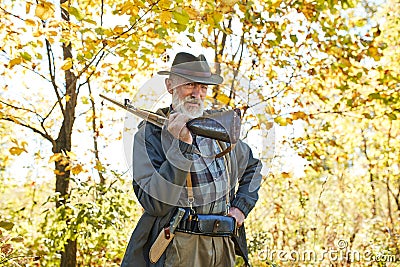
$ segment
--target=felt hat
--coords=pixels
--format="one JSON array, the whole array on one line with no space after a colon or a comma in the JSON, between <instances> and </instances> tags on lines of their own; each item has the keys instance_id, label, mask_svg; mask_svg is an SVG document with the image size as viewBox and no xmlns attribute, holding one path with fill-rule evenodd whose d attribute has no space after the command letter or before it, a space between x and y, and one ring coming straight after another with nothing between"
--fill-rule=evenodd
<instances>
[{"instance_id":1,"label":"felt hat","mask_svg":"<svg viewBox=\"0 0 400 267\"><path fill-rule=\"evenodd\" d=\"M176 55L172 64L171 70L167 71L159 71L158 74L161 75L168 75L173 74L184 78L193 82L212 85L220 84L223 82L223 78L220 75L212 73L206 59L202 54L197 57L191 54L185 52L181 52Z\"/></svg>"}]
</instances>

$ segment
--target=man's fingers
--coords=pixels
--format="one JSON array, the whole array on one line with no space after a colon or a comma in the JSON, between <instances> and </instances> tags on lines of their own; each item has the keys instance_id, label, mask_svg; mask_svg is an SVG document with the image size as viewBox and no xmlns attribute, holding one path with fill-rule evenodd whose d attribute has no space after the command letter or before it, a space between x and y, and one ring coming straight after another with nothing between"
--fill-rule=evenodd
<instances>
[{"instance_id":1,"label":"man's fingers","mask_svg":"<svg viewBox=\"0 0 400 267\"><path fill-rule=\"evenodd\" d=\"M235 207L231 207L227 216L234 217L236 221L238 227L240 227L244 222L245 217L241 210Z\"/></svg>"},{"instance_id":2,"label":"man's fingers","mask_svg":"<svg viewBox=\"0 0 400 267\"><path fill-rule=\"evenodd\" d=\"M191 135L189 131L186 127L186 123L190 118L190 117L184 114L179 113L175 113L170 115L168 125L168 131L176 138L180 139L185 142L190 143L192 143L192 139Z\"/></svg>"}]
</instances>

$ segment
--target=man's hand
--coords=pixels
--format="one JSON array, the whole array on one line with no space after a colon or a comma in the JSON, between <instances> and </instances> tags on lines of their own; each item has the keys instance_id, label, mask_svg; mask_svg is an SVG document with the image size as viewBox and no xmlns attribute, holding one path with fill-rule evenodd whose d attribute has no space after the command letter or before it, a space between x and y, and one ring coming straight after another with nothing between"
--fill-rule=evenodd
<instances>
[{"instance_id":1,"label":"man's hand","mask_svg":"<svg viewBox=\"0 0 400 267\"><path fill-rule=\"evenodd\" d=\"M167 128L170 133L176 138L180 140L189 144L192 144L193 140L189 130L186 126L186 122L192 119L188 116L184 114L180 113L174 113L169 116L168 128Z\"/></svg>"},{"instance_id":2,"label":"man's hand","mask_svg":"<svg viewBox=\"0 0 400 267\"><path fill-rule=\"evenodd\" d=\"M234 217L236 221L237 226L240 227L244 223L245 217L245 216L241 210L235 207L230 207L229 212L227 216Z\"/></svg>"}]
</instances>

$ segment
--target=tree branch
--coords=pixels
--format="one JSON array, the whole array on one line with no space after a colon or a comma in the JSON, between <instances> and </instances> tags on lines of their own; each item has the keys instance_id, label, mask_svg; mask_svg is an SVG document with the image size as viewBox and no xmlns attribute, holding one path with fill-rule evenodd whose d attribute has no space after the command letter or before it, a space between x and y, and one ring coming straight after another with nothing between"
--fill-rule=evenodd
<instances>
[{"instance_id":1,"label":"tree branch","mask_svg":"<svg viewBox=\"0 0 400 267\"><path fill-rule=\"evenodd\" d=\"M139 19L135 21L136 22L132 24L130 28L129 28L125 31L114 37L114 39L116 39L126 34L134 28L139 22L140 21L141 21L143 17L147 15L153 8L155 6L161 1L159 0L155 1L157 2L152 3L152 4L149 8L143 15L139 17ZM129 34L128 36L130 36Z\"/></svg>"},{"instance_id":2,"label":"tree branch","mask_svg":"<svg viewBox=\"0 0 400 267\"><path fill-rule=\"evenodd\" d=\"M0 9L5 12L5 13L14 17L20 20L24 21L26 21L19 16L14 14L13 14L10 12L6 10L0 6Z\"/></svg>"},{"instance_id":3,"label":"tree branch","mask_svg":"<svg viewBox=\"0 0 400 267\"><path fill-rule=\"evenodd\" d=\"M375 180L372 171L373 166L371 162L371 159L368 154L367 143L367 139L365 135L364 130L361 131L361 132L363 140L362 145L362 150L368 162L369 166L368 170L369 174L369 180L372 192L373 204L372 202L373 206L371 212L372 212L372 216L375 217L377 213L377 202L375 188Z\"/></svg>"},{"instance_id":4,"label":"tree branch","mask_svg":"<svg viewBox=\"0 0 400 267\"><path fill-rule=\"evenodd\" d=\"M0 119L12 122L18 125L22 126L31 130L36 133L37 133L47 140L51 142L53 146L55 144L55 140L48 134L45 132L43 132L32 126L28 124L21 121L21 118L13 117L15 118L4 117L0 118Z\"/></svg>"},{"instance_id":5,"label":"tree branch","mask_svg":"<svg viewBox=\"0 0 400 267\"><path fill-rule=\"evenodd\" d=\"M248 107L250 108L254 107L267 101L276 97L280 94L286 90L286 88L282 89L273 95L268 97L268 98L263 99L260 101Z\"/></svg>"},{"instance_id":6,"label":"tree branch","mask_svg":"<svg viewBox=\"0 0 400 267\"><path fill-rule=\"evenodd\" d=\"M241 65L243 53L244 47L244 36L245 32L243 30L243 34L242 34L240 43L236 52L232 57L232 59L233 61L239 51L239 48L241 52L240 53L239 59L237 67L234 71L234 76L231 85L229 99L235 99L236 95L236 91L234 87L236 78L237 76Z\"/></svg>"},{"instance_id":7,"label":"tree branch","mask_svg":"<svg viewBox=\"0 0 400 267\"><path fill-rule=\"evenodd\" d=\"M296 78L300 76L301 75L296 75L292 74L289 79L289 81L285 82L286 86L275 94L267 98L263 99L259 102L256 103L249 107L253 107L258 105L269 100L274 98L280 94L281 93L285 91L286 91L286 87L289 86L292 81L293 78Z\"/></svg>"},{"instance_id":8,"label":"tree branch","mask_svg":"<svg viewBox=\"0 0 400 267\"><path fill-rule=\"evenodd\" d=\"M21 110L26 111L30 113L32 113L41 118L42 119L44 118L38 113L37 112L24 107L19 107L6 102L0 99L0 103L4 103L3 104L17 110Z\"/></svg>"},{"instance_id":9,"label":"tree branch","mask_svg":"<svg viewBox=\"0 0 400 267\"><path fill-rule=\"evenodd\" d=\"M88 83L88 87L93 114L92 125L93 136L93 140L94 152L97 170L100 180L100 184L104 185L105 183L105 179L103 175L102 171L99 167L101 166L101 163L99 155L98 145L98 141L97 139L99 135L99 132L97 128L96 121L96 113L95 102L93 98L92 92L89 80L88 79L87 85Z\"/></svg>"},{"instance_id":10,"label":"tree branch","mask_svg":"<svg viewBox=\"0 0 400 267\"><path fill-rule=\"evenodd\" d=\"M58 86L56 85L55 78L55 71L54 56L51 47L50 42L46 39L45 39L47 55L48 59L48 66L50 74L51 80L51 82L57 98L57 101L59 105L63 115L65 116L65 110L61 100L63 100L62 99L58 90Z\"/></svg>"},{"instance_id":11,"label":"tree branch","mask_svg":"<svg viewBox=\"0 0 400 267\"><path fill-rule=\"evenodd\" d=\"M57 100L50 110L47 115L43 118L43 122L49 117L56 106L57 106L58 102Z\"/></svg>"},{"instance_id":12,"label":"tree branch","mask_svg":"<svg viewBox=\"0 0 400 267\"><path fill-rule=\"evenodd\" d=\"M103 26L103 22L104 10L104 0L101 0L101 7L100 22L100 26Z\"/></svg>"},{"instance_id":13,"label":"tree branch","mask_svg":"<svg viewBox=\"0 0 400 267\"><path fill-rule=\"evenodd\" d=\"M95 61L98 55L102 53L98 62L102 59L104 55L104 51L108 45L106 41L103 41L103 45L95 54L90 62L86 63L82 70L79 71L75 78L75 82L77 82L77 81ZM159 0L155 2L154 2L146 12L141 16L125 31L121 33L114 37L113 38L114 40L126 34L134 28L142 19L145 16L153 9L153 7L157 5L160 0ZM76 87L79 91L80 87L80 86ZM133 33L132 34L128 34L128 36L132 35ZM118 44L115 48L119 47ZM86 83L86 82L82 84L82 85ZM67 88L67 92L69 88Z\"/></svg>"},{"instance_id":14,"label":"tree branch","mask_svg":"<svg viewBox=\"0 0 400 267\"><path fill-rule=\"evenodd\" d=\"M86 84L90 82L89 81L92 76L95 72L97 68L93 68L95 69L90 73L85 82L81 84L78 87L78 91L80 88L81 87ZM98 60L95 64L94 66L97 67L101 61L104 57L105 56L105 52L103 51L100 56Z\"/></svg>"},{"instance_id":15,"label":"tree branch","mask_svg":"<svg viewBox=\"0 0 400 267\"><path fill-rule=\"evenodd\" d=\"M48 133L45 127L44 128L44 123L48 116L44 117L37 112L26 108L24 107L19 107L6 102L0 99L0 103L4 103L3 104L16 110L20 110L25 111L31 113L40 118L40 124L43 130L43 132L37 129L32 126L22 122L22 119L17 117L13 116L13 118L5 117L1 119L12 121L17 124L28 128L34 131L35 132L40 134L45 138L51 142L55 141L54 140Z\"/></svg>"}]
</instances>

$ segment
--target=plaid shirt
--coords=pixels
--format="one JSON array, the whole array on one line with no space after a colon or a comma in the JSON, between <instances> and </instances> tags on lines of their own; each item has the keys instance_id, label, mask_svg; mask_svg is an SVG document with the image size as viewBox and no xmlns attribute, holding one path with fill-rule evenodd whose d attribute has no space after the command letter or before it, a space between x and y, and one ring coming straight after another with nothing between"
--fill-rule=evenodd
<instances>
[{"instance_id":1,"label":"plaid shirt","mask_svg":"<svg viewBox=\"0 0 400 267\"><path fill-rule=\"evenodd\" d=\"M215 158L215 155L221 151L220 147L218 146L217 141L212 139L196 136L194 139L194 145L200 150L202 156L195 154L193 159L194 161L191 171L192 187L193 185L194 202L193 206L198 214L219 214L225 212L226 208L226 204L227 182L228 182L226 168L223 157Z\"/></svg>"}]
</instances>

